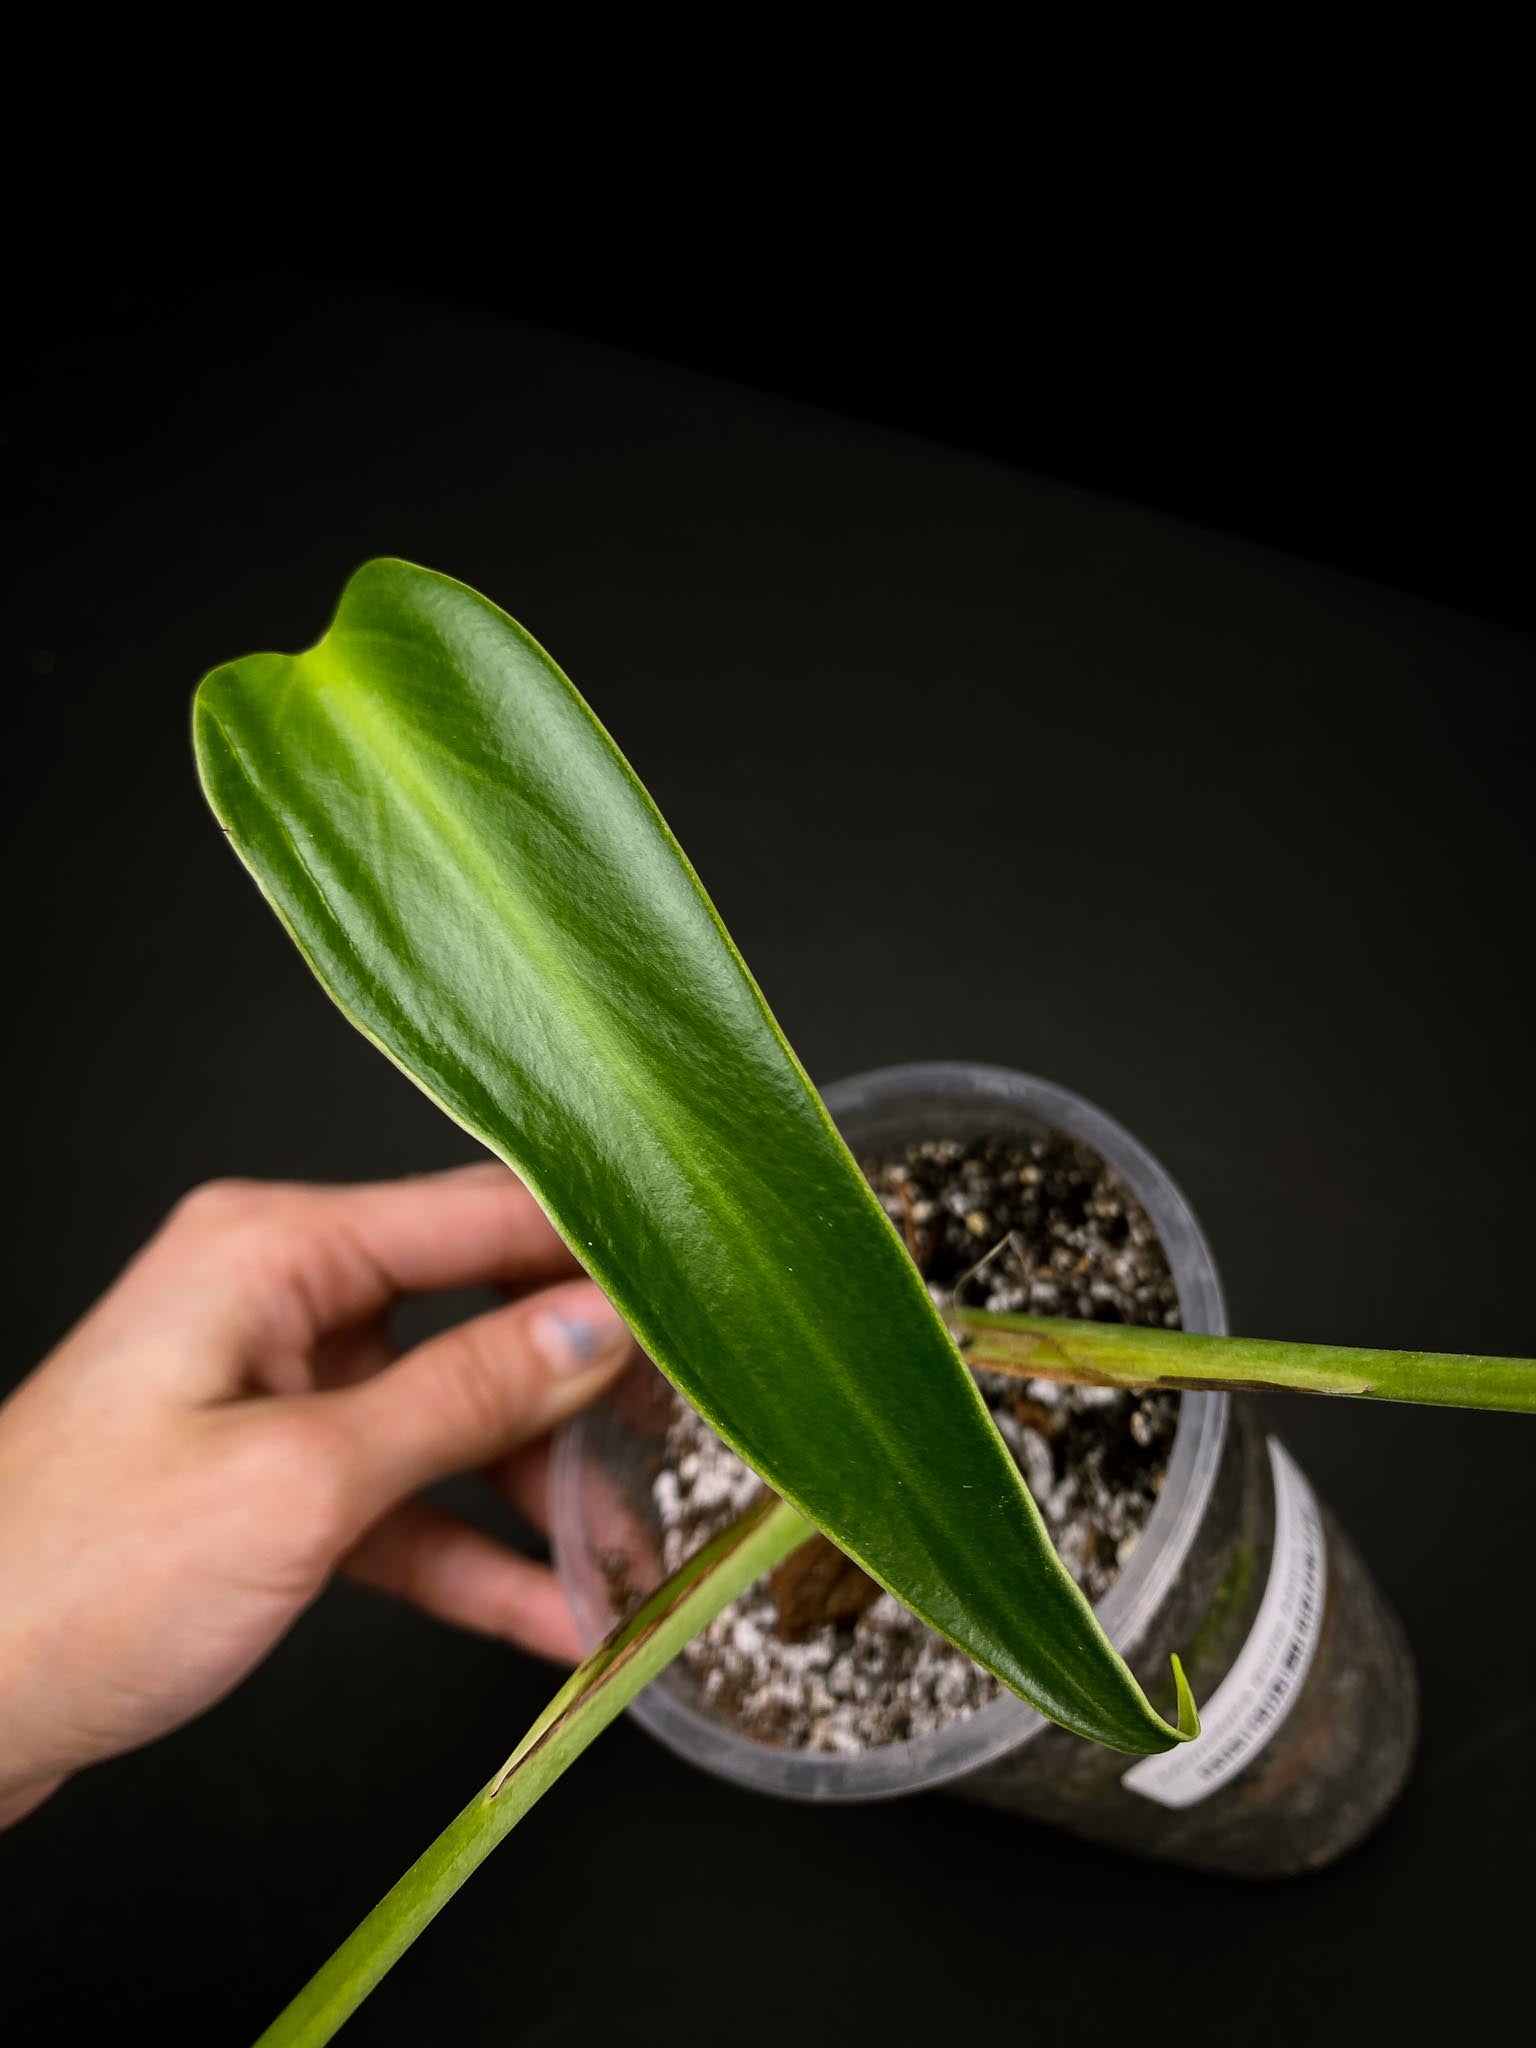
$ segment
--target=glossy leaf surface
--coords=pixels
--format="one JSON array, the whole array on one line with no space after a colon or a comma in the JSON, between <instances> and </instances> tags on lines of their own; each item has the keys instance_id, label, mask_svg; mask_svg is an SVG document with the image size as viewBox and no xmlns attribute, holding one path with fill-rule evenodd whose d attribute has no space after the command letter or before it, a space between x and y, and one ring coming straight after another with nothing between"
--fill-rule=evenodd
<instances>
[{"instance_id":1,"label":"glossy leaf surface","mask_svg":"<svg viewBox=\"0 0 1536 2048\"><path fill-rule=\"evenodd\" d=\"M1153 1710L1052 1551L1038 1513L918 1275L781 1034L686 860L622 756L561 671L515 622L464 585L401 562L378 561L352 578L330 631L306 654L258 654L214 671L198 691L194 733L205 790L224 829L329 992L357 1026L522 1177L665 1373L761 1475L896 1595L1049 1717L1128 1753L1157 1752L1179 1737Z\"/></svg>"}]
</instances>

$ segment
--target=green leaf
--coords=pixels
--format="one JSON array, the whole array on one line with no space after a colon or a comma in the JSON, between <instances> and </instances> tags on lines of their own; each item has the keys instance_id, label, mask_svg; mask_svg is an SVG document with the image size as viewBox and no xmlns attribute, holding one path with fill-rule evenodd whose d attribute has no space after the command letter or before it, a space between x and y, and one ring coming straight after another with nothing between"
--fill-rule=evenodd
<instances>
[{"instance_id":1,"label":"green leaf","mask_svg":"<svg viewBox=\"0 0 1536 2048\"><path fill-rule=\"evenodd\" d=\"M1481 1356L1390 1351L1231 1337L958 1308L947 1313L972 1368L1080 1383L1139 1388L1287 1391L1510 1412L1536 1413L1536 1361Z\"/></svg>"},{"instance_id":2,"label":"green leaf","mask_svg":"<svg viewBox=\"0 0 1536 2048\"><path fill-rule=\"evenodd\" d=\"M1055 1556L1033 1503L912 1263L834 1129L676 842L617 749L560 670L515 622L462 584L398 561L377 561L351 579L330 632L304 655L259 654L214 671L199 688L194 720L198 764L214 812L316 973L345 1013L451 1115L517 1170L664 1372L764 1478L917 1613L1055 1721L1124 1752L1155 1753L1187 1733L1160 1720Z\"/></svg>"},{"instance_id":3,"label":"green leaf","mask_svg":"<svg viewBox=\"0 0 1536 2048\"><path fill-rule=\"evenodd\" d=\"M317 2048L332 2036L482 1861L594 1738L687 1641L744 1590L810 1534L806 1521L786 1504L766 1495L744 1517L714 1538L669 1579L576 1670L498 1773L424 1853L262 2036L257 2048Z\"/></svg>"}]
</instances>

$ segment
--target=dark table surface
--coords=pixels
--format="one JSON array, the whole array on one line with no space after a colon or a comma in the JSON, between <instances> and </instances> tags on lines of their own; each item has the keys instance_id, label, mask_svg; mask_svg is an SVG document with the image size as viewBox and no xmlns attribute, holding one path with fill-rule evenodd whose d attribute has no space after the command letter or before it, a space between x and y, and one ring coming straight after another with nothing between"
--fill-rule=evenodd
<instances>
[{"instance_id":1,"label":"dark table surface","mask_svg":"<svg viewBox=\"0 0 1536 2048\"><path fill-rule=\"evenodd\" d=\"M222 1172L351 1179L452 1162L469 1146L329 1009L202 811L185 740L188 692L221 657L309 642L359 559L393 551L453 572L506 604L558 654L650 784L816 1077L923 1057L972 1057L1047 1074L1106 1106L1160 1153L1203 1215L1243 1332L1389 1345L1532 1351L1531 847L1516 713L1536 667L1527 639L959 455L476 315L356 289L310 287L274 310L145 304L59 341L47 391L11 421L20 572L6 608L12 752L11 1336L6 1371L39 1357L187 1185ZM604 1737L390 1978L346 2036L372 2042L927 2041L991 2027L1048 2039L1323 2041L1499 2036L1528 1969L1536 1707L1526 1421L1290 1402L1272 1413L1402 1611L1423 1669L1423 1757L1398 1815L1341 1868L1285 1888L1246 1889L1123 1860L942 1797L830 1812L760 1801L695 1774L626 1723ZM255 2031L504 1754L550 1689L533 1662L346 1587L327 1596L257 1676L192 1729L78 1781L0 1843L0 2031L17 2040L239 2042Z\"/></svg>"}]
</instances>

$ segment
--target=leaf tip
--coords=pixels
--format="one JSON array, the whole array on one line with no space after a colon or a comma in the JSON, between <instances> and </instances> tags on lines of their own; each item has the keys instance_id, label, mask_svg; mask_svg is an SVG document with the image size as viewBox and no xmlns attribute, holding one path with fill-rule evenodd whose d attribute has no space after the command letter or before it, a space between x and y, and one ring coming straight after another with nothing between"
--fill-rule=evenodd
<instances>
[{"instance_id":1,"label":"leaf tip","mask_svg":"<svg viewBox=\"0 0 1536 2048\"><path fill-rule=\"evenodd\" d=\"M1187 1742L1199 1736L1201 1726L1198 1709L1179 1656L1175 1652L1171 1657L1177 1700L1177 1734L1179 1742Z\"/></svg>"}]
</instances>

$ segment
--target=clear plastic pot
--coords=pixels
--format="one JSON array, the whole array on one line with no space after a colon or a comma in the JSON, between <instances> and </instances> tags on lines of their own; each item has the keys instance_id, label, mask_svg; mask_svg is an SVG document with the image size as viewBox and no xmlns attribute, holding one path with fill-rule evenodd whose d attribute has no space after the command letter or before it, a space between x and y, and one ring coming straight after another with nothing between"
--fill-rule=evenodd
<instances>
[{"instance_id":1,"label":"clear plastic pot","mask_svg":"<svg viewBox=\"0 0 1536 2048\"><path fill-rule=\"evenodd\" d=\"M1198 1392L1183 1396L1167 1476L1139 1544L1096 1610L1107 1632L1155 1697L1167 1705L1169 1652L1181 1653L1207 1725L1201 1742L1142 1765L1057 1730L1011 1693L930 1735L845 1756L762 1744L704 1705L691 1670L679 1659L629 1709L657 1738L699 1766L757 1790L811 1800L869 1800L940 1786L1089 1837L1201 1868L1261 1877L1321 1867L1361 1838L1391 1805L1407 1774L1417 1730L1416 1681L1400 1628L1343 1534L1243 1398ZM1228 1328L1216 1267L1189 1204L1155 1159L1122 1127L1068 1090L1007 1070L955 1063L888 1068L826 1089L828 1109L856 1154L890 1153L926 1138L1027 1140L1055 1128L1090 1146L1114 1167L1147 1210L1168 1255L1186 1329L1218 1334ZM555 1558L583 1636L595 1644L615 1621L608 1587L620 1576L640 1592L660 1582L659 1533L650 1493L670 1410L670 1389L649 1364L635 1367L605 1401L568 1424L555 1444L550 1501Z\"/></svg>"}]
</instances>

